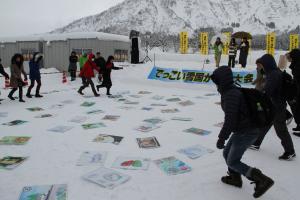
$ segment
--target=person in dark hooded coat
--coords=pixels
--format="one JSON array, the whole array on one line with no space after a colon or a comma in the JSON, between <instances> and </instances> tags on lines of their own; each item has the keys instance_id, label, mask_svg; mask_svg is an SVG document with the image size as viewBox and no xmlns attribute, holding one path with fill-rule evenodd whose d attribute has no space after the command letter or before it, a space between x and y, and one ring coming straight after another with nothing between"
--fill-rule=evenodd
<instances>
[{"instance_id":1,"label":"person in dark hooded coat","mask_svg":"<svg viewBox=\"0 0 300 200\"><path fill-rule=\"evenodd\" d=\"M107 92L106 95L111 95L110 93L110 89L112 86L111 74L112 70L117 70L124 69L121 67L115 67L113 61L114 63L114 58L113 56L109 56L106 63L105 67L102 72L103 76L103 81L101 85L97 85L97 89L99 92L99 89L105 87L107 88Z\"/></svg>"},{"instance_id":2,"label":"person in dark hooded coat","mask_svg":"<svg viewBox=\"0 0 300 200\"><path fill-rule=\"evenodd\" d=\"M9 75L5 72L4 68L1 62L2 61L0 57L0 74L4 76L7 81L9 79ZM0 103L1 105L1 101ZM0 92L0 94L1 94L1 93Z\"/></svg>"},{"instance_id":3,"label":"person in dark hooded coat","mask_svg":"<svg viewBox=\"0 0 300 200\"><path fill-rule=\"evenodd\" d=\"M266 80L264 90L266 94L271 100L274 106L275 110L275 114L273 124L277 135L280 139L282 145L284 149L284 154L278 158L281 160L291 160L296 156L292 139L288 131L286 123L286 112L287 104L282 94L282 81L283 75L282 71L278 68L275 60L273 56L269 54L266 54L260 58L257 62L263 66L264 71L266 75ZM265 136L269 131L272 125L270 127L266 127L261 130L261 133L257 141L252 145L258 149L259 149L263 141Z\"/></svg>"},{"instance_id":4,"label":"person in dark hooded coat","mask_svg":"<svg viewBox=\"0 0 300 200\"><path fill-rule=\"evenodd\" d=\"M218 90L221 95L221 105L225 115L224 124L218 136L217 149L224 149L223 153L228 169L228 176L222 177L221 181L226 184L241 188L242 186L242 181L241 174L256 184L255 191L253 196L257 198L263 195L274 183L272 179L264 175L259 169L253 168L240 161L241 160L245 152L256 140L259 134L259 129L254 127L250 118L250 114L243 94L234 84L232 70L227 66L223 66L214 71L211 77L213 82L217 85ZM225 147L225 141L229 139L229 140Z\"/></svg>"},{"instance_id":5,"label":"person in dark hooded coat","mask_svg":"<svg viewBox=\"0 0 300 200\"><path fill-rule=\"evenodd\" d=\"M13 96L14 92L18 90L19 88L19 101L21 102L25 102L23 99L23 88L25 85L21 76L22 73L24 76L24 80L27 81L27 75L24 69L24 68L23 64L24 60L23 56L20 54L16 54L12 57L11 62L11 70L10 85L12 88L11 92L9 93L8 98L12 100L16 100L15 99Z\"/></svg>"},{"instance_id":6,"label":"person in dark hooded coat","mask_svg":"<svg viewBox=\"0 0 300 200\"><path fill-rule=\"evenodd\" d=\"M292 71L293 78L295 82L297 85L297 92L296 99L290 102L289 103L290 106L294 116L295 121L297 125L297 127L295 128L293 128L294 134L295 135L300 137L300 49L295 49L293 50L287 54L287 58L291 63L290 68Z\"/></svg>"},{"instance_id":7,"label":"person in dark hooded coat","mask_svg":"<svg viewBox=\"0 0 300 200\"><path fill-rule=\"evenodd\" d=\"M241 64L242 68L245 68L247 64L247 60L250 46L248 41L247 38L243 38L243 39L239 47L240 53L239 60L239 64Z\"/></svg>"},{"instance_id":8,"label":"person in dark hooded coat","mask_svg":"<svg viewBox=\"0 0 300 200\"><path fill-rule=\"evenodd\" d=\"M69 71L71 77L71 81L75 81L76 79L76 74L77 68L78 56L77 58L76 52L73 51L70 56L69 59L69 67L68 71Z\"/></svg>"},{"instance_id":9,"label":"person in dark hooded coat","mask_svg":"<svg viewBox=\"0 0 300 200\"><path fill-rule=\"evenodd\" d=\"M36 98L40 98L44 96L40 95L41 81L41 76L40 72L41 64L43 57L42 53L36 52L33 56L29 63L29 68L30 70L29 77L31 81L31 83L27 91L26 97L27 96L28 98L32 98L31 91L33 88L35 84L36 81L37 83L37 84L35 96Z\"/></svg>"}]
</instances>

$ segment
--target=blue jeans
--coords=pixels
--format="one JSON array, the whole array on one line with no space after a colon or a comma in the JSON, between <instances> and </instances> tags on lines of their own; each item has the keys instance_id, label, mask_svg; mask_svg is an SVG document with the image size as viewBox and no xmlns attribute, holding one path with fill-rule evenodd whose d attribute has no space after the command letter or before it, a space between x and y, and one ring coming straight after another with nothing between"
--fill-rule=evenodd
<instances>
[{"instance_id":1,"label":"blue jeans","mask_svg":"<svg viewBox=\"0 0 300 200\"><path fill-rule=\"evenodd\" d=\"M223 154L224 157L229 170L230 171L228 172L241 174L247 177L250 177L252 168L242 162L241 161L242 157L247 149L257 140L259 134L259 130L257 129L251 129L253 130L248 130L241 133L234 133L229 140L224 149Z\"/></svg>"}]
</instances>

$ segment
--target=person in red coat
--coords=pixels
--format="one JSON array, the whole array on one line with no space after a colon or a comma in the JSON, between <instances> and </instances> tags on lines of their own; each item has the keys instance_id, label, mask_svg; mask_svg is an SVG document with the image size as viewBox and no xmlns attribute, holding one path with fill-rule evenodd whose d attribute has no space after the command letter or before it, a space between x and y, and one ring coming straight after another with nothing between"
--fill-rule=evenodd
<instances>
[{"instance_id":1,"label":"person in red coat","mask_svg":"<svg viewBox=\"0 0 300 200\"><path fill-rule=\"evenodd\" d=\"M84 66L80 72L80 76L85 78L83 84L78 91L79 94L84 95L82 91L87 87L90 85L91 85L92 90L94 94L96 97L100 96L96 91L95 86L92 80L93 77L95 77L94 73L94 69L95 70L99 72L100 72L100 70L97 66L93 60L95 56L92 54L91 53L88 57L88 61L86 62Z\"/></svg>"}]
</instances>

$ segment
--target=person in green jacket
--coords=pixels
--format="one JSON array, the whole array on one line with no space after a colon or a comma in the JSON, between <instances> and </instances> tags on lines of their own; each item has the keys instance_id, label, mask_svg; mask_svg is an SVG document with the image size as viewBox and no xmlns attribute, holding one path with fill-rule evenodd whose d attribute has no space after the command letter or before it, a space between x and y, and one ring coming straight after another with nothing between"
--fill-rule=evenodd
<instances>
[{"instance_id":1,"label":"person in green jacket","mask_svg":"<svg viewBox=\"0 0 300 200\"><path fill-rule=\"evenodd\" d=\"M224 47L223 43L220 38L219 36L216 40L216 41L213 47L215 55L216 68L217 67L219 67L221 59L223 48Z\"/></svg>"},{"instance_id":2,"label":"person in green jacket","mask_svg":"<svg viewBox=\"0 0 300 200\"><path fill-rule=\"evenodd\" d=\"M83 67L88 60L87 54L85 53L80 57L79 61L80 67L80 71L81 71ZM82 82L84 85L85 80L84 76L83 78L82 76Z\"/></svg>"}]
</instances>

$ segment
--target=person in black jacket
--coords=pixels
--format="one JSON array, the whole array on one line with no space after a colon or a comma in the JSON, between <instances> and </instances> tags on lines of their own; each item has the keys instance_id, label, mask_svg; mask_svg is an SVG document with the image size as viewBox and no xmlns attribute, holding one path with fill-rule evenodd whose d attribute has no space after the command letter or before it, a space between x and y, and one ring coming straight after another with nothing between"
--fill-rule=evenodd
<instances>
[{"instance_id":1,"label":"person in black jacket","mask_svg":"<svg viewBox=\"0 0 300 200\"><path fill-rule=\"evenodd\" d=\"M70 56L69 59L69 67L68 71L69 71L71 77L71 81L75 81L76 79L76 74L77 68L78 56L77 58L76 52L73 51Z\"/></svg>"},{"instance_id":2,"label":"person in black jacket","mask_svg":"<svg viewBox=\"0 0 300 200\"><path fill-rule=\"evenodd\" d=\"M235 61L237 53L237 46L235 38L232 38L229 45L229 57L228 66L232 68L236 67L235 66Z\"/></svg>"},{"instance_id":3,"label":"person in black jacket","mask_svg":"<svg viewBox=\"0 0 300 200\"><path fill-rule=\"evenodd\" d=\"M257 140L259 133L259 129L254 127L250 119L249 111L246 102L242 93L234 84L233 75L231 69L227 66L223 66L214 71L211 77L213 82L217 85L218 90L221 95L221 105L225 115L224 125L223 126L218 137L217 146L218 149L224 149L223 153L228 169L228 176L221 177L221 181L226 184L241 188L242 186L242 180L241 175L243 175L256 184L255 191L253 196L257 198L263 195L274 183L272 179L264 175L259 169L253 168L241 162L244 152ZM225 147L225 142L230 136L230 138Z\"/></svg>"},{"instance_id":4,"label":"person in black jacket","mask_svg":"<svg viewBox=\"0 0 300 200\"><path fill-rule=\"evenodd\" d=\"M6 81L7 80L9 79L9 75L5 72L4 68L1 62L2 60L0 57L0 74L5 77ZM0 103L1 105L1 101Z\"/></svg>"},{"instance_id":5,"label":"person in black jacket","mask_svg":"<svg viewBox=\"0 0 300 200\"><path fill-rule=\"evenodd\" d=\"M290 68L292 71L293 78L295 82L297 85L297 94L296 99L290 102L289 103L290 106L294 116L295 121L297 125L297 127L295 128L293 128L294 134L295 135L300 137L300 49L295 49L293 50L287 54L287 58L289 62L291 62Z\"/></svg>"},{"instance_id":6,"label":"person in black jacket","mask_svg":"<svg viewBox=\"0 0 300 200\"><path fill-rule=\"evenodd\" d=\"M96 57L94 61L99 69L100 69L100 74L99 72L98 78L99 82L101 82L103 77L102 76L102 71L104 71L106 64L106 62L104 58L102 57L100 52L97 52L96 55Z\"/></svg>"},{"instance_id":7,"label":"person in black jacket","mask_svg":"<svg viewBox=\"0 0 300 200\"><path fill-rule=\"evenodd\" d=\"M280 139L285 152L282 156L279 157L280 160L291 160L296 156L292 139L288 131L286 123L286 112L287 104L282 94L282 71L278 68L275 60L273 56L269 54L266 54L260 58L257 62L263 66L264 71L266 75L266 80L265 84L264 91L268 97L270 97L275 109L275 114L273 124L277 135ZM261 133L257 141L253 144L252 149L259 149L261 145L266 134L267 134L271 127L266 127L261 130Z\"/></svg>"},{"instance_id":8,"label":"person in black jacket","mask_svg":"<svg viewBox=\"0 0 300 200\"><path fill-rule=\"evenodd\" d=\"M40 95L41 81L41 76L40 72L41 64L43 57L43 56L41 53L37 52L35 53L34 53L33 57L30 61L29 64L30 74L29 72L29 77L31 81L31 83L27 91L26 97L27 96L28 98L32 98L31 91L33 88L35 84L36 81L37 83L37 84L35 96L37 98L41 98L44 96Z\"/></svg>"},{"instance_id":9,"label":"person in black jacket","mask_svg":"<svg viewBox=\"0 0 300 200\"><path fill-rule=\"evenodd\" d=\"M239 47L240 52L239 63L240 65L241 63L242 68L245 68L247 64L248 53L249 51L250 46L248 41L247 38L243 38L243 39Z\"/></svg>"},{"instance_id":10,"label":"person in black jacket","mask_svg":"<svg viewBox=\"0 0 300 200\"><path fill-rule=\"evenodd\" d=\"M107 92L106 95L111 95L110 93L110 89L112 86L111 75L111 71L113 70L117 70L124 69L121 67L115 67L113 61L114 63L114 58L113 56L109 56L108 58L104 69L102 69L103 79L103 81L101 85L97 85L97 89L99 92L99 89L105 87L107 88Z\"/></svg>"}]
</instances>

